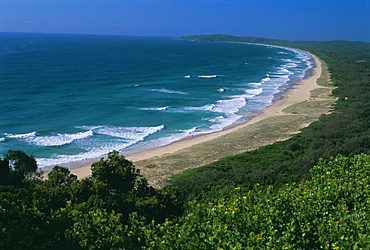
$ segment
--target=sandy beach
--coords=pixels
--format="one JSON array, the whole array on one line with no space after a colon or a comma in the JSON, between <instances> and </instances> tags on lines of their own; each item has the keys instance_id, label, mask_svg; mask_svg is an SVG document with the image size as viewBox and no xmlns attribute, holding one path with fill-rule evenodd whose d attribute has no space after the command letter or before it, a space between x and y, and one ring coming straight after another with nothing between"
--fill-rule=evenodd
<instances>
[{"instance_id":1,"label":"sandy beach","mask_svg":"<svg viewBox=\"0 0 370 250\"><path fill-rule=\"evenodd\" d=\"M296 83L270 106L263 110L262 114L256 116L243 123L238 124L218 132L190 137L172 143L168 145L131 155L125 155L126 158L134 162L134 165L141 170L141 174L148 179L149 183L155 187L159 187L163 186L171 175L180 173L185 169L197 167L210 163L224 156L235 154L254 149L260 146L270 144L276 141L289 138L290 136L317 119L322 114L328 112L335 99L329 96L332 89L329 84L329 75L325 65L313 54L316 66L313 70L312 75ZM91 175L90 167L92 163L71 169L71 172L81 178Z\"/></svg>"}]
</instances>

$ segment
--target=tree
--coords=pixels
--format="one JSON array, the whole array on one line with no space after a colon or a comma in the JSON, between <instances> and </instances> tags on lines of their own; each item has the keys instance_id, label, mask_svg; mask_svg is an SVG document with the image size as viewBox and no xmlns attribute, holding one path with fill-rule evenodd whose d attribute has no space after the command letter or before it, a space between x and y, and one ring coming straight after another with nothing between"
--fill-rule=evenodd
<instances>
[{"instance_id":1,"label":"tree","mask_svg":"<svg viewBox=\"0 0 370 250\"><path fill-rule=\"evenodd\" d=\"M7 185L8 183L9 176L10 172L9 162L5 159L1 159L0 157L0 185Z\"/></svg>"},{"instance_id":2,"label":"tree","mask_svg":"<svg viewBox=\"0 0 370 250\"><path fill-rule=\"evenodd\" d=\"M18 173L25 178L28 178L36 174L37 168L37 163L34 157L35 156L30 156L20 150L9 150L4 156L4 160L8 161L11 170L16 172Z\"/></svg>"},{"instance_id":3,"label":"tree","mask_svg":"<svg viewBox=\"0 0 370 250\"><path fill-rule=\"evenodd\" d=\"M114 190L118 192L125 192L130 191L134 189L137 183L137 179L141 176L139 170L135 168L132 162L128 160L123 156L120 156L118 151L113 151L108 154L108 159L104 160L104 157L98 162L93 163L91 167L93 180L94 179L103 183L109 186L109 189Z\"/></svg>"},{"instance_id":4,"label":"tree","mask_svg":"<svg viewBox=\"0 0 370 250\"><path fill-rule=\"evenodd\" d=\"M77 181L77 176L73 174L70 174L70 173L69 169L64 167L58 166L54 166L52 171L48 174L48 179L46 182L53 186L64 187L70 186L76 179Z\"/></svg>"}]
</instances>

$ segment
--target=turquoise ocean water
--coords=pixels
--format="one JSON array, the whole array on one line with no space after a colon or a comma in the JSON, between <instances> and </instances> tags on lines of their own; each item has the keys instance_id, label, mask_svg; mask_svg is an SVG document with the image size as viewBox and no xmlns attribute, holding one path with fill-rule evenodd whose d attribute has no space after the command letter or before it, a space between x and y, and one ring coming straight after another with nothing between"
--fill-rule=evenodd
<instances>
[{"instance_id":1,"label":"turquoise ocean water","mask_svg":"<svg viewBox=\"0 0 370 250\"><path fill-rule=\"evenodd\" d=\"M9 150L22 150L35 156L40 167L79 162L100 157L113 150L120 150L127 154L165 145L185 137L202 133L214 132L241 121L246 117L255 115L272 103L273 99L296 82L307 76L314 65L312 58L305 52L278 47L246 44L194 42L167 38L83 35L7 33L1 33L0 38L0 155Z\"/></svg>"}]
</instances>

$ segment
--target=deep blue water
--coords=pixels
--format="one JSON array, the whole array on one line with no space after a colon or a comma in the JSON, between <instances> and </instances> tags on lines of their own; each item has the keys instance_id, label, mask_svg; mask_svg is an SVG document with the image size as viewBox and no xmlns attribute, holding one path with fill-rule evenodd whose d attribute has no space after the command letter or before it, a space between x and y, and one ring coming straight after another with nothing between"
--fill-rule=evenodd
<instances>
[{"instance_id":1,"label":"deep blue water","mask_svg":"<svg viewBox=\"0 0 370 250\"><path fill-rule=\"evenodd\" d=\"M24 151L35 156L40 167L73 162L100 157L112 150L122 150L126 153L161 146L190 135L213 132L242 121L243 118L257 114L267 106L271 104L274 97L305 76L314 65L310 56L304 52L279 47L244 44L184 41L168 38L80 35L2 33L0 41L0 155L11 149Z\"/></svg>"}]
</instances>

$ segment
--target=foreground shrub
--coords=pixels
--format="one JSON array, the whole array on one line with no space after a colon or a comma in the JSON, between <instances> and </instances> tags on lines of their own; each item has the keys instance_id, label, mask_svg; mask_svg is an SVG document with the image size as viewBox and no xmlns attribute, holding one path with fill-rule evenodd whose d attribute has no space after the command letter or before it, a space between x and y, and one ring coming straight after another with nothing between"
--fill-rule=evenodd
<instances>
[{"instance_id":1,"label":"foreground shrub","mask_svg":"<svg viewBox=\"0 0 370 250\"><path fill-rule=\"evenodd\" d=\"M177 222L168 221L161 224L152 223L141 228L146 242L146 249L216 249L220 248L225 249L366 249L370 244L370 227L368 223L370 219L370 156L362 154L349 159L340 155L328 161L321 160L311 171L312 179L301 183L286 184L282 189L277 190L270 186L266 187L256 184L253 190L244 192L241 188L237 187L229 194L204 204L190 204L190 211Z\"/></svg>"}]
</instances>

